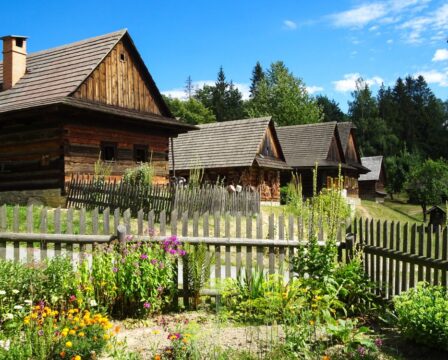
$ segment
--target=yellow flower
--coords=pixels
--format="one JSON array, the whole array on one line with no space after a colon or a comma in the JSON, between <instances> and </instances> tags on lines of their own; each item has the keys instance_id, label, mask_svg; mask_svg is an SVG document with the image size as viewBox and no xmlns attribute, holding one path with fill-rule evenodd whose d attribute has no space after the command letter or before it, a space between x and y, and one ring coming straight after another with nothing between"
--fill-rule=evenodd
<instances>
[{"instance_id":1,"label":"yellow flower","mask_svg":"<svg viewBox=\"0 0 448 360\"><path fill-rule=\"evenodd\" d=\"M73 345L71 341L67 341L65 345L67 348L71 348Z\"/></svg>"},{"instance_id":2,"label":"yellow flower","mask_svg":"<svg viewBox=\"0 0 448 360\"><path fill-rule=\"evenodd\" d=\"M104 340L109 340L110 339L110 335L108 334L104 334L103 337Z\"/></svg>"},{"instance_id":3,"label":"yellow flower","mask_svg":"<svg viewBox=\"0 0 448 360\"><path fill-rule=\"evenodd\" d=\"M76 360L81 360L81 356L80 355L76 355L73 359Z\"/></svg>"},{"instance_id":4,"label":"yellow flower","mask_svg":"<svg viewBox=\"0 0 448 360\"><path fill-rule=\"evenodd\" d=\"M310 325L314 325L315 324L314 320L310 320L309 323Z\"/></svg>"},{"instance_id":5,"label":"yellow flower","mask_svg":"<svg viewBox=\"0 0 448 360\"><path fill-rule=\"evenodd\" d=\"M160 330L156 329L151 332L156 335L160 333Z\"/></svg>"},{"instance_id":6,"label":"yellow flower","mask_svg":"<svg viewBox=\"0 0 448 360\"><path fill-rule=\"evenodd\" d=\"M69 331L70 336L71 335L75 335L76 333L76 331L72 329L72 330Z\"/></svg>"},{"instance_id":7,"label":"yellow flower","mask_svg":"<svg viewBox=\"0 0 448 360\"><path fill-rule=\"evenodd\" d=\"M79 332L78 335L80 337L84 337L85 335L85 333L83 332Z\"/></svg>"},{"instance_id":8,"label":"yellow flower","mask_svg":"<svg viewBox=\"0 0 448 360\"><path fill-rule=\"evenodd\" d=\"M161 356L157 354L154 356L154 360L161 360Z\"/></svg>"}]
</instances>

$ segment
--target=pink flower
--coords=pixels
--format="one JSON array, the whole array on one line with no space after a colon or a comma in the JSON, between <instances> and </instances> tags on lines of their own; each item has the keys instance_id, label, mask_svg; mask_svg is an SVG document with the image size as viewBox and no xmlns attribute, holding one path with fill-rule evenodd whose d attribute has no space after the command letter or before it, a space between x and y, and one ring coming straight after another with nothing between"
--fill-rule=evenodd
<instances>
[{"instance_id":1,"label":"pink flower","mask_svg":"<svg viewBox=\"0 0 448 360\"><path fill-rule=\"evenodd\" d=\"M146 254L142 254L140 257L140 259L144 260L148 259L148 255Z\"/></svg>"},{"instance_id":2,"label":"pink flower","mask_svg":"<svg viewBox=\"0 0 448 360\"><path fill-rule=\"evenodd\" d=\"M151 306L152 305L148 302L145 302L143 305L143 306L145 309L149 309Z\"/></svg>"}]
</instances>

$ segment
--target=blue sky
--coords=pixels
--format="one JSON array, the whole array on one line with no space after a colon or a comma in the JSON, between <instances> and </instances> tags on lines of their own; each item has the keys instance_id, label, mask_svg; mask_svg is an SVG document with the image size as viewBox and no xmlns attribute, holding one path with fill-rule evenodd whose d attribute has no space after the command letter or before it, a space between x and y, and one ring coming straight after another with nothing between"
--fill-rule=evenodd
<instances>
[{"instance_id":1,"label":"blue sky","mask_svg":"<svg viewBox=\"0 0 448 360\"><path fill-rule=\"evenodd\" d=\"M423 74L436 94L445 101L448 97L448 0L407 0L291 1L235 1L197 0L119 1L113 0L101 1L10 1L1 1L0 35L17 34L30 36L28 50L32 52L117 30L127 28L161 91L174 96L184 96L182 88L189 75L197 86L215 79L219 66L223 66L228 78L233 80L246 96L252 68L258 60L267 68L272 61L283 60L295 75L301 77L313 94L321 93L335 99L345 111L356 77L361 76L376 90L381 83L391 84L400 76Z\"/></svg>"}]
</instances>

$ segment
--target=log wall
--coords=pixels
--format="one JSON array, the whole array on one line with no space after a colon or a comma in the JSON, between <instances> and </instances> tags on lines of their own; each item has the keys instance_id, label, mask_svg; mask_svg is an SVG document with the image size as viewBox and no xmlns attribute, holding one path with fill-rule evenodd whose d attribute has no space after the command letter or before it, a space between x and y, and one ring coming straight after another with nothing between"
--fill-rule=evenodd
<instances>
[{"instance_id":1,"label":"log wall","mask_svg":"<svg viewBox=\"0 0 448 360\"><path fill-rule=\"evenodd\" d=\"M168 163L168 148L169 140L168 135L151 135L146 132L129 131L75 124L66 124L64 128L65 170L65 176L67 181L73 175L78 173L87 174L94 174L94 166L99 157L102 142L111 142L116 143L118 152L116 161L109 162L112 167L112 176L121 177L126 169L139 165L133 160L133 153L134 145L141 145L148 146L149 154L156 171L156 183L167 183L169 174Z\"/></svg>"},{"instance_id":2,"label":"log wall","mask_svg":"<svg viewBox=\"0 0 448 360\"><path fill-rule=\"evenodd\" d=\"M62 188L63 180L63 161L62 128L57 122L49 118L36 116L31 119L22 120L17 119L6 122L0 123L0 191L28 190L35 189Z\"/></svg>"}]
</instances>

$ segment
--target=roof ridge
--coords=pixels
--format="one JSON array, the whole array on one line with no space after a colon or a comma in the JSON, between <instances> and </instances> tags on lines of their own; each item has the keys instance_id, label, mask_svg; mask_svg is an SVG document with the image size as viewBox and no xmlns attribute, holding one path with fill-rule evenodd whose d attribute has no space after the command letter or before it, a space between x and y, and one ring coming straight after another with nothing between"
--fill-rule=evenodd
<instances>
[{"instance_id":1,"label":"roof ridge","mask_svg":"<svg viewBox=\"0 0 448 360\"><path fill-rule=\"evenodd\" d=\"M294 128L301 127L320 126L324 125L328 125L332 124L335 125L338 123L335 121L331 121L329 122L321 122L305 124L301 124L289 125L281 126L277 127L277 129Z\"/></svg>"},{"instance_id":2,"label":"roof ridge","mask_svg":"<svg viewBox=\"0 0 448 360\"><path fill-rule=\"evenodd\" d=\"M231 125L237 123L251 122L260 121L267 121L267 122L271 121L271 118L272 117L269 116L265 117L253 118L241 119L233 120L217 122L203 124L197 125L201 128L206 128L210 127L219 126Z\"/></svg>"},{"instance_id":3,"label":"roof ridge","mask_svg":"<svg viewBox=\"0 0 448 360\"><path fill-rule=\"evenodd\" d=\"M117 36L120 35L120 39L128 30L125 28L120 30L113 32L92 37L86 39L80 40L65 44L46 49L41 50L27 54L27 56L34 56L47 53L48 52L54 51L62 49L76 45L80 45L86 43L96 40L100 40L109 37Z\"/></svg>"}]
</instances>

